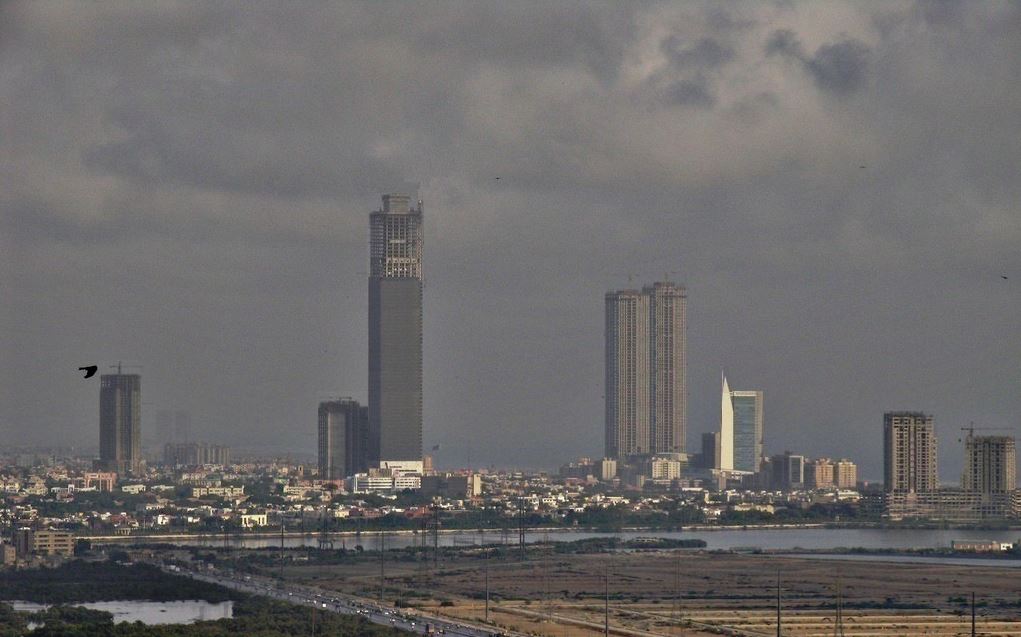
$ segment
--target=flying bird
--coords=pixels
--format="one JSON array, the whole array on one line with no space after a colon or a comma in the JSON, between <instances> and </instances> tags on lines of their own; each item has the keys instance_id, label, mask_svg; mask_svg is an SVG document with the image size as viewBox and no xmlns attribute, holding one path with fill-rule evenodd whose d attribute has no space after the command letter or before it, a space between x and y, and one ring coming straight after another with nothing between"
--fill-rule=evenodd
<instances>
[{"instance_id":1,"label":"flying bird","mask_svg":"<svg viewBox=\"0 0 1021 637\"><path fill-rule=\"evenodd\" d=\"M78 370L85 372L84 378L87 379L95 375L99 366L93 365L89 366L79 367Z\"/></svg>"},{"instance_id":2,"label":"flying bird","mask_svg":"<svg viewBox=\"0 0 1021 637\"><path fill-rule=\"evenodd\" d=\"M493 178L496 180L498 180L502 179L498 176Z\"/></svg>"},{"instance_id":3,"label":"flying bird","mask_svg":"<svg viewBox=\"0 0 1021 637\"><path fill-rule=\"evenodd\" d=\"M1001 278L1004 280L1008 280L1008 277L1005 275L1001 275Z\"/></svg>"}]
</instances>

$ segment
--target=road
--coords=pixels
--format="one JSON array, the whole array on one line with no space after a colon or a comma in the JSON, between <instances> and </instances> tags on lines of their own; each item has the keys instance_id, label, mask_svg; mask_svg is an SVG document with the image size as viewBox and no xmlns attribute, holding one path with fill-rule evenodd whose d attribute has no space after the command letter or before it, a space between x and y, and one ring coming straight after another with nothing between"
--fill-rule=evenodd
<instances>
[{"instance_id":1,"label":"road","mask_svg":"<svg viewBox=\"0 0 1021 637\"><path fill-rule=\"evenodd\" d=\"M200 572L183 569L175 570L168 567L161 567L165 572L186 576L243 592L334 612L360 616L374 623L395 628L413 633L426 635L431 633L471 637L491 637L495 635L507 637L527 637L524 633L511 632L488 626L453 620L407 608L397 608L358 597L320 588L283 583L278 580L253 575L225 573L220 571Z\"/></svg>"}]
</instances>

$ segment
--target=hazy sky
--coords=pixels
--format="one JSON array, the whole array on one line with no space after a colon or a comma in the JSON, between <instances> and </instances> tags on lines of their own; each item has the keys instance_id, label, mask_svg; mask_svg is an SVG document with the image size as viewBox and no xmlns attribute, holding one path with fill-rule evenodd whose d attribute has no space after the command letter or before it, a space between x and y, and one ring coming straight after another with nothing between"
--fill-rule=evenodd
<instances>
[{"instance_id":1,"label":"hazy sky","mask_svg":"<svg viewBox=\"0 0 1021 637\"><path fill-rule=\"evenodd\" d=\"M546 468L603 449L603 293L669 276L689 289L689 447L718 422L720 370L736 389L765 390L766 451L849 456L860 463L864 477L880 478L883 410L925 410L938 419L943 477L956 480L961 464L958 426L1021 427L1021 4L997 2L702 3L460 2L381 3L3 2L0 13L0 434L4 444L98 443L98 381L80 379L79 364L142 364L143 422L150 440L159 408L188 409L201 438L251 448L313 452L317 401L336 394L366 398L367 214L379 206L380 192L418 182L426 213L425 440L442 466L488 463Z\"/></svg>"}]
</instances>

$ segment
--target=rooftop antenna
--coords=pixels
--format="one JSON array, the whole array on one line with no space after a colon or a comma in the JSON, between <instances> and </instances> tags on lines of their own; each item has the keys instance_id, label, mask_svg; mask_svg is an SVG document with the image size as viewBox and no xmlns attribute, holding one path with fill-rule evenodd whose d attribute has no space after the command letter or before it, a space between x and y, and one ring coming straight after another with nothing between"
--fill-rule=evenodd
<instances>
[{"instance_id":1,"label":"rooftop antenna","mask_svg":"<svg viewBox=\"0 0 1021 637\"><path fill-rule=\"evenodd\" d=\"M116 368L117 372L117 376L122 374L122 367L142 369L144 367L141 365L123 365L121 360L115 365L110 365L109 368Z\"/></svg>"}]
</instances>

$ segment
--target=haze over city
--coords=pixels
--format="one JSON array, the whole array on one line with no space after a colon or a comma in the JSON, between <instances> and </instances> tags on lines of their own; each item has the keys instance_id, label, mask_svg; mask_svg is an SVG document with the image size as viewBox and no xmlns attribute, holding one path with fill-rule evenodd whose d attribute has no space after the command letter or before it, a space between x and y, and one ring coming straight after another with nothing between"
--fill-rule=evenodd
<instances>
[{"instance_id":1,"label":"haze over city","mask_svg":"<svg viewBox=\"0 0 1021 637\"><path fill-rule=\"evenodd\" d=\"M935 416L943 478L960 477L959 426L1018 427L1021 347L1021 214L1021 132L1021 8L1015 3L880 3L463 5L459 3L313 5L9 3L0 8L0 155L3 159L0 217L0 433L7 444L97 444L97 379L81 379L80 365L142 365L143 436L151 436L157 409L187 409L199 437L244 448L314 454L317 402L335 396L366 397L368 218L386 192L405 192L424 200L424 444L441 467L485 465L551 468L578 455L601 456L604 443L604 293L669 279L687 287L688 449L698 449L698 434L719 427L721 370L736 388L764 391L766 451L854 457L863 478L881 478L883 412L920 409Z\"/></svg>"}]
</instances>

